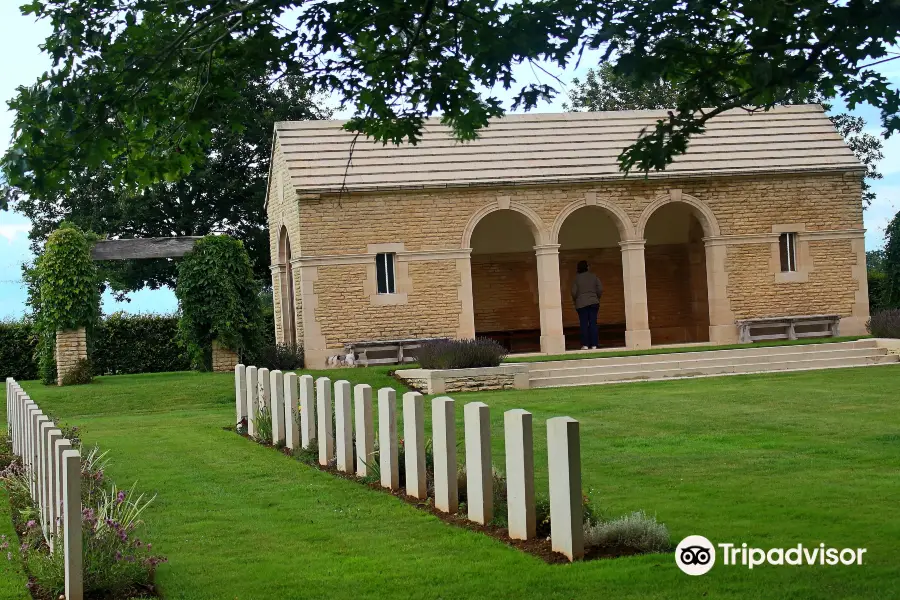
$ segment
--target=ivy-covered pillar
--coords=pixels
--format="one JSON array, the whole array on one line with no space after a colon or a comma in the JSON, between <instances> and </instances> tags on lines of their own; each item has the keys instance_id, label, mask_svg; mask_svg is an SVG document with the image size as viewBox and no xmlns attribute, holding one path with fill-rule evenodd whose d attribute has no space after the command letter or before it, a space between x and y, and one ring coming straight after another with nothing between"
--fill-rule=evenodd
<instances>
[{"instance_id":1,"label":"ivy-covered pillar","mask_svg":"<svg viewBox=\"0 0 900 600\"><path fill-rule=\"evenodd\" d=\"M88 235L70 223L64 223L49 236L43 254L36 260L35 269L39 286L39 297L35 299L37 328L41 336L40 346L42 369L53 362L51 356L55 356L57 386L72 383L88 383L91 378L91 367L88 359L86 330L96 322L99 314L99 285L97 269L91 255L92 241ZM52 374L44 372L41 377L48 383L53 381Z\"/></svg>"},{"instance_id":2,"label":"ivy-covered pillar","mask_svg":"<svg viewBox=\"0 0 900 600\"><path fill-rule=\"evenodd\" d=\"M255 280L249 257L242 243L226 235L208 235L195 243L192 250L186 254L179 264L176 292L181 312L180 327L186 339L195 366L219 372L233 372L238 362L238 353L251 353L259 348L262 341L263 322L258 284Z\"/></svg>"}]
</instances>

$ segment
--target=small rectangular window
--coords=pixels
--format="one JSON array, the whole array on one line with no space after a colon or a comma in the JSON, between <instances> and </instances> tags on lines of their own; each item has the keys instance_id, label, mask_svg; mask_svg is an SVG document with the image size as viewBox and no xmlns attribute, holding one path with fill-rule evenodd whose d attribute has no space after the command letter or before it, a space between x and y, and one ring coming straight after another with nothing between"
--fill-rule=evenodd
<instances>
[{"instance_id":1,"label":"small rectangular window","mask_svg":"<svg viewBox=\"0 0 900 600\"><path fill-rule=\"evenodd\" d=\"M395 254L391 253L380 253L376 255L377 281L377 294L395 294Z\"/></svg>"},{"instance_id":2,"label":"small rectangular window","mask_svg":"<svg viewBox=\"0 0 900 600\"><path fill-rule=\"evenodd\" d=\"M781 272L793 272L797 270L796 257L796 233L782 233L779 238L779 245L781 268Z\"/></svg>"}]
</instances>

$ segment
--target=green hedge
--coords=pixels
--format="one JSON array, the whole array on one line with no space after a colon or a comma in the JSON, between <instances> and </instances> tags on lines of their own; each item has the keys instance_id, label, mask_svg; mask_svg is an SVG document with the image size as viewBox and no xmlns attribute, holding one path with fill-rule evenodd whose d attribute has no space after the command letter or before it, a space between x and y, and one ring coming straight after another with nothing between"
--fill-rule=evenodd
<instances>
[{"instance_id":1,"label":"green hedge","mask_svg":"<svg viewBox=\"0 0 900 600\"><path fill-rule=\"evenodd\" d=\"M101 320L95 332L91 356L96 375L146 373L190 370L191 363L185 348L178 341L178 317L174 315L131 315L123 313L115 313Z\"/></svg>"},{"instance_id":2,"label":"green hedge","mask_svg":"<svg viewBox=\"0 0 900 600\"><path fill-rule=\"evenodd\" d=\"M35 352L37 344L37 336L31 323L23 320L18 321L2 320L0 324L0 378L12 377L18 380L32 380L38 377L37 366L35 360Z\"/></svg>"},{"instance_id":3,"label":"green hedge","mask_svg":"<svg viewBox=\"0 0 900 600\"><path fill-rule=\"evenodd\" d=\"M102 319L94 331L89 345L92 364L96 375L143 373L190 370L191 363L185 348L179 343L178 317L174 315L130 315L122 313L116 313ZM39 378L35 355L37 337L32 323L25 320L0 322L0 379L11 376L21 380L31 380Z\"/></svg>"}]
</instances>

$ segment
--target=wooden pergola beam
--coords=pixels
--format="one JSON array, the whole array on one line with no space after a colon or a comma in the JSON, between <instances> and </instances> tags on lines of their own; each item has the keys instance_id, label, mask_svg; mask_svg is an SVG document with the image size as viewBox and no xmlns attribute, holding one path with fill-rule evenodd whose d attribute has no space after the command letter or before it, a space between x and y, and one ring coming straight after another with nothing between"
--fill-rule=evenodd
<instances>
[{"instance_id":1,"label":"wooden pergola beam","mask_svg":"<svg viewBox=\"0 0 900 600\"><path fill-rule=\"evenodd\" d=\"M145 238L99 241L94 244L91 257L95 260L116 260L162 258L175 258L183 256L191 250L196 241L203 237L182 236L169 238Z\"/></svg>"}]
</instances>

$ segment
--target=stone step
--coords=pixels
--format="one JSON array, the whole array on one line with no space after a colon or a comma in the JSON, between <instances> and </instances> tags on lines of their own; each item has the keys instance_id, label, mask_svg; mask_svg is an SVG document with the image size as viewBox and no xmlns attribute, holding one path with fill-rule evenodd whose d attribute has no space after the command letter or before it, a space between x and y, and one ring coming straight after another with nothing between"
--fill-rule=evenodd
<instances>
[{"instance_id":1,"label":"stone step","mask_svg":"<svg viewBox=\"0 0 900 600\"><path fill-rule=\"evenodd\" d=\"M530 379L530 387L536 388L592 385L638 381L659 380L673 378L699 377L783 371L794 371L854 367L896 364L900 363L900 356L893 354L872 353L864 356L825 358L799 358L795 360L784 360L776 362L736 362L729 364L702 366L691 368L683 368L675 364L665 365L655 369L645 368L593 374L567 375L556 375Z\"/></svg>"},{"instance_id":2,"label":"stone step","mask_svg":"<svg viewBox=\"0 0 900 600\"><path fill-rule=\"evenodd\" d=\"M693 359L697 360L705 358L738 358L743 359L774 354L805 354L828 350L845 349L877 348L877 343L873 338L848 342L835 342L827 343L761 347L751 347L727 350L715 350L713 346L709 350L699 351L638 355L619 357L575 359L571 360L549 361L528 363L531 371L540 371L550 368L583 367L597 365L622 365L633 364L636 360L643 364L672 361L674 356L679 360L686 360L682 357L689 356Z\"/></svg>"},{"instance_id":3,"label":"stone step","mask_svg":"<svg viewBox=\"0 0 900 600\"><path fill-rule=\"evenodd\" d=\"M532 379L538 378L609 373L643 370L651 371L676 368L691 369L710 366L726 366L743 362L760 363L777 363L794 360L853 358L888 354L885 348L867 348L841 347L816 352L796 353L773 353L754 355L722 355L712 352L667 354L665 360L642 360L651 356L636 356L625 362L605 363L577 364L584 361L559 361L565 363L560 368L549 362L543 364L545 368L530 370L529 374Z\"/></svg>"}]
</instances>

